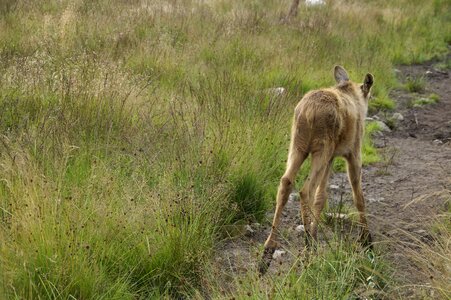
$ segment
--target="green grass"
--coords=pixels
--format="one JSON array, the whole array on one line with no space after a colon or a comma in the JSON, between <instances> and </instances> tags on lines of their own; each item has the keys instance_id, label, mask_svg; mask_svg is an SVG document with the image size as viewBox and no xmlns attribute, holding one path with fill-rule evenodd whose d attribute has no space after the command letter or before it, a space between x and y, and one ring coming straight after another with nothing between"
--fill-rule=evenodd
<instances>
[{"instance_id":1,"label":"green grass","mask_svg":"<svg viewBox=\"0 0 451 300\"><path fill-rule=\"evenodd\" d=\"M414 107L421 107L427 105L434 104L438 102L440 98L439 96L435 94L431 94L429 97L425 98L425 97L414 100L411 104Z\"/></svg>"},{"instance_id":2,"label":"green grass","mask_svg":"<svg viewBox=\"0 0 451 300\"><path fill-rule=\"evenodd\" d=\"M438 102L440 100L440 96L437 94L433 93L429 95L428 98L436 102Z\"/></svg>"},{"instance_id":3,"label":"green grass","mask_svg":"<svg viewBox=\"0 0 451 300\"><path fill-rule=\"evenodd\" d=\"M397 83L392 71L394 63L411 63L443 56L451 39L447 1L347 2L336 8L332 4L306 10L289 24L278 23L280 13L286 11L290 1L213 1L206 3L191 1L150 1L143 5L138 1L100 0L93 1L7 0L0 3L0 163L0 299L27 299L135 299L191 297L213 289L216 283L205 279L217 243L228 225L264 219L264 212L272 208L278 183L285 166L293 108L306 91L333 84L332 68L336 64L345 65L354 81L361 81L368 71L376 76L372 109L392 109L387 92ZM377 161L378 157L369 137L371 129L367 129L363 152L364 164ZM266 90L283 86L287 92L278 98ZM298 179L305 178L308 167L306 163ZM333 265L341 269L339 256ZM324 268L330 257L324 255Z\"/></svg>"},{"instance_id":4,"label":"green grass","mask_svg":"<svg viewBox=\"0 0 451 300\"><path fill-rule=\"evenodd\" d=\"M396 106L395 102L387 96L381 96L374 99L370 100L369 105L369 110L374 112L375 111L380 110L385 111L389 111L393 110Z\"/></svg>"},{"instance_id":5,"label":"green grass","mask_svg":"<svg viewBox=\"0 0 451 300\"><path fill-rule=\"evenodd\" d=\"M420 93L424 91L426 83L423 77L408 77L405 84L405 89L410 92L413 93Z\"/></svg>"}]
</instances>

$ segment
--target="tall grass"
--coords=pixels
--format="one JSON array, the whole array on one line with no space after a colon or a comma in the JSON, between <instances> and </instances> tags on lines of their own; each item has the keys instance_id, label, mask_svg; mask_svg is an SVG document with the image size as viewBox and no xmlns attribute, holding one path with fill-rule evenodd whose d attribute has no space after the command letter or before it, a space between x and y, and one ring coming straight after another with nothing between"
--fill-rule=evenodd
<instances>
[{"instance_id":1,"label":"tall grass","mask_svg":"<svg viewBox=\"0 0 451 300\"><path fill-rule=\"evenodd\" d=\"M97 298L116 299L182 297L205 292L204 273L213 254L214 244L224 225L243 220L262 220L273 202L276 186L285 164L292 109L303 93L313 88L332 84L331 68L338 63L345 65L357 81L368 71L376 75L375 97L385 99L395 80L391 70L392 63L413 62L443 55L450 40L449 2L387 1L358 2L344 1L304 10L291 24L278 24L279 15L286 10L289 1L138 1L98 0L94 1L8 0L0 3L0 166L0 298L56 299L74 297L80 299ZM369 141L364 150L370 162L376 157ZM268 89L283 86L288 92L276 97Z\"/></svg>"}]
</instances>

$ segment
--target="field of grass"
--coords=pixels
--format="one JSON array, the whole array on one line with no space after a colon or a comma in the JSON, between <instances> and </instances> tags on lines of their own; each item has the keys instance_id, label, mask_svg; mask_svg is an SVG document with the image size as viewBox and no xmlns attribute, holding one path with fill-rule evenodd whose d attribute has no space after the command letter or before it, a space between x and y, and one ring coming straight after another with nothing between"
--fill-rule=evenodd
<instances>
[{"instance_id":1,"label":"field of grass","mask_svg":"<svg viewBox=\"0 0 451 300\"><path fill-rule=\"evenodd\" d=\"M345 65L354 80L361 80L368 71L376 77L373 110L394 108L387 92L397 84L392 64L418 62L446 54L451 37L448 1L333 1L322 7L302 7L297 18L286 24L278 22L291 1L104 0L1 0L0 9L0 299L131 299L201 297L207 292L221 299L220 286L210 268L216 242L224 238L224 226L250 220L261 221L273 204L279 178L284 170L293 108L302 95L310 89L333 84L332 69L335 64ZM348 297L357 285L380 268L362 261L362 255L339 243L337 247L319 257L310 271L299 276L292 272L282 279L298 287L282 290L290 295L310 298L331 280L336 284L322 292ZM247 289L240 285L231 294L238 298L259 297L251 273ZM365 164L377 161L377 154L368 137L364 149ZM283 86L287 92L277 97L269 89ZM306 176L304 167L298 183Z\"/></svg>"}]
</instances>

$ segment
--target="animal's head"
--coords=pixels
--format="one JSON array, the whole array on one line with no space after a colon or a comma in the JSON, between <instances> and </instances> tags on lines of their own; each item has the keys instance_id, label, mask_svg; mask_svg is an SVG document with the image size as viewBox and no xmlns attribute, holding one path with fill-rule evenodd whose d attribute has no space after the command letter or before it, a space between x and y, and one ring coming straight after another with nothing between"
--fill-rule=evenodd
<instances>
[{"instance_id":1,"label":"animal's head","mask_svg":"<svg viewBox=\"0 0 451 300\"><path fill-rule=\"evenodd\" d=\"M374 82L374 76L368 72L365 77L363 83L355 83L350 80L347 71L341 66L336 65L334 69L334 76L336 81L338 85L337 87L344 92L355 94L359 99L363 99L367 104L371 94L371 88Z\"/></svg>"}]
</instances>

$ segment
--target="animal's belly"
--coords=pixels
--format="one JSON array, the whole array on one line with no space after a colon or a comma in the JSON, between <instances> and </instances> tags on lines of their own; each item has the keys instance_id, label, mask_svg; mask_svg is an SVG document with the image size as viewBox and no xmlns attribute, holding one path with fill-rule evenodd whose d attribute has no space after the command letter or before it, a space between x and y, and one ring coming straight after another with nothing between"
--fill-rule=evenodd
<instances>
[{"instance_id":1,"label":"animal's belly","mask_svg":"<svg viewBox=\"0 0 451 300\"><path fill-rule=\"evenodd\" d=\"M345 156L351 152L351 150L348 145L345 145L341 144L336 147L334 152L334 156Z\"/></svg>"}]
</instances>

